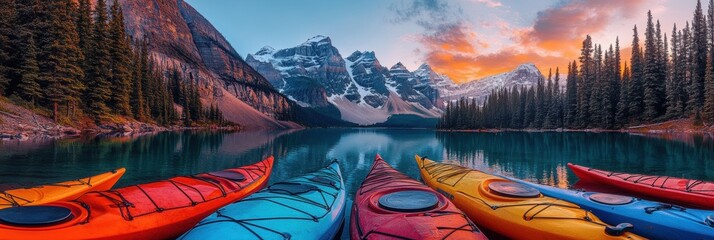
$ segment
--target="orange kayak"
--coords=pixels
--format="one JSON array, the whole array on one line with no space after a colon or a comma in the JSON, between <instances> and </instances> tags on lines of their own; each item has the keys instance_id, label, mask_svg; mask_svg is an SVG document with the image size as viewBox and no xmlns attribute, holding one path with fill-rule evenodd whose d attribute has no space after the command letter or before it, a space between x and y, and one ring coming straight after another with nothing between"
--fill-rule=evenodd
<instances>
[{"instance_id":1,"label":"orange kayak","mask_svg":"<svg viewBox=\"0 0 714 240\"><path fill-rule=\"evenodd\" d=\"M86 193L74 201L58 202L38 206L11 208L0 210L0 239L159 239L173 239L187 231L201 220L222 207L245 197L263 188L267 182L273 167L273 156L252 165L196 175L176 177L166 180L130 186L114 190Z\"/></svg>"},{"instance_id":2,"label":"orange kayak","mask_svg":"<svg viewBox=\"0 0 714 240\"><path fill-rule=\"evenodd\" d=\"M126 170L123 167L112 171L89 177L75 180L58 183L44 185L28 188L22 188L4 191L0 191L0 209L21 206L30 206L44 204L59 201L64 201L73 200L85 193L91 191L105 191L111 189L118 180L122 177Z\"/></svg>"}]
</instances>

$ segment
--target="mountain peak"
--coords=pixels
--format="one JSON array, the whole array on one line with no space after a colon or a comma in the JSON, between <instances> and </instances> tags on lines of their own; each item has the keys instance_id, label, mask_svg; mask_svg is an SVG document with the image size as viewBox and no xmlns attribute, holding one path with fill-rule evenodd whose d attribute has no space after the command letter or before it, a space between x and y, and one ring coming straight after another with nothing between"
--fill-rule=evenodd
<instances>
[{"instance_id":1,"label":"mountain peak","mask_svg":"<svg viewBox=\"0 0 714 240\"><path fill-rule=\"evenodd\" d=\"M424 63L418 67L417 71L426 71L433 72L433 69L426 63Z\"/></svg>"},{"instance_id":2,"label":"mountain peak","mask_svg":"<svg viewBox=\"0 0 714 240\"><path fill-rule=\"evenodd\" d=\"M276 51L275 50L273 47L269 46L265 46L260 49L260 50L256 52L256 55L265 55L272 54Z\"/></svg>"},{"instance_id":3,"label":"mountain peak","mask_svg":"<svg viewBox=\"0 0 714 240\"><path fill-rule=\"evenodd\" d=\"M407 66L405 66L400 62L397 63L390 68L390 70L406 70L408 71L406 67Z\"/></svg>"},{"instance_id":4,"label":"mountain peak","mask_svg":"<svg viewBox=\"0 0 714 240\"><path fill-rule=\"evenodd\" d=\"M361 51L357 50L351 54L346 59L350 61L355 62L359 59L368 60L366 61L373 60L371 61L376 60L376 56L374 51Z\"/></svg>"},{"instance_id":5,"label":"mountain peak","mask_svg":"<svg viewBox=\"0 0 714 240\"><path fill-rule=\"evenodd\" d=\"M304 44L310 45L315 44L331 44L331 40L329 37L322 35L316 35L316 36L309 38Z\"/></svg>"},{"instance_id":6,"label":"mountain peak","mask_svg":"<svg viewBox=\"0 0 714 240\"><path fill-rule=\"evenodd\" d=\"M346 58L347 59L351 61L354 61L362 56L363 53L361 51L357 50L355 51Z\"/></svg>"},{"instance_id":7,"label":"mountain peak","mask_svg":"<svg viewBox=\"0 0 714 240\"><path fill-rule=\"evenodd\" d=\"M516 69L516 71L521 70L525 70L531 72L536 72L540 73L539 69L537 68L535 64L531 63L526 63L519 65Z\"/></svg>"}]
</instances>

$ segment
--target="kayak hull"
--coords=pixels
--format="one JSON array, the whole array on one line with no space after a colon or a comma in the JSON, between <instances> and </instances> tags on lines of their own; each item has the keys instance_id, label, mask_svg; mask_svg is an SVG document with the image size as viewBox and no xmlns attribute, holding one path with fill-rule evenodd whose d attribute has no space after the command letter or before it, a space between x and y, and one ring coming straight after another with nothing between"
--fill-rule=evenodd
<instances>
[{"instance_id":1,"label":"kayak hull","mask_svg":"<svg viewBox=\"0 0 714 240\"><path fill-rule=\"evenodd\" d=\"M252 165L210 173L176 177L167 180L130 186L114 190L98 192L90 192L73 201L58 202L47 204L42 206L58 206L71 209L73 218L64 222L48 226L22 227L4 224L0 224L0 237L12 239L165 239L176 238L207 216L226 205L261 189L267 182L273 167L273 157L264 160ZM245 179L236 179L239 174Z\"/></svg>"},{"instance_id":2,"label":"kayak hull","mask_svg":"<svg viewBox=\"0 0 714 240\"><path fill-rule=\"evenodd\" d=\"M706 209L714 209L714 183L687 179L659 176L655 176L636 174L631 174L611 172L589 168L569 163L568 166L578 177L581 181L597 183L624 190L641 195L666 202L670 202L688 206Z\"/></svg>"},{"instance_id":3,"label":"kayak hull","mask_svg":"<svg viewBox=\"0 0 714 240\"><path fill-rule=\"evenodd\" d=\"M630 223L634 225L633 232L641 236L652 239L669 239L675 236L680 239L690 239L694 240L705 239L710 239L714 234L714 227L708 225L706 221L708 216L714 216L714 211L695 209L686 209L672 206L668 204L644 200L635 198L631 198L631 202L622 204L605 204L591 200L591 195L599 193L593 192L578 191L547 186L512 178L507 178L513 181L521 183L540 190L544 195L574 203L587 210L592 212L605 222L609 224L614 225L621 223Z\"/></svg>"},{"instance_id":4,"label":"kayak hull","mask_svg":"<svg viewBox=\"0 0 714 240\"><path fill-rule=\"evenodd\" d=\"M339 165L335 162L318 171L282 182L274 184L265 189L237 202L220 209L203 220L182 236L179 239L268 239L333 239L343 224L345 210L346 192Z\"/></svg>"},{"instance_id":5,"label":"kayak hull","mask_svg":"<svg viewBox=\"0 0 714 240\"><path fill-rule=\"evenodd\" d=\"M351 215L350 232L351 239L383 239L388 238L411 239L487 239L485 235L459 210L446 198L437 192L399 172L390 166L377 155L371 170L359 189L356 193ZM382 197L395 193L401 193L410 191L423 192L437 196L438 203L435 208L428 210L416 210L416 212L407 213L386 209L379 202Z\"/></svg>"},{"instance_id":6,"label":"kayak hull","mask_svg":"<svg viewBox=\"0 0 714 240\"><path fill-rule=\"evenodd\" d=\"M511 197L496 193L491 187L491 183L506 184L513 183L508 180L478 171L456 165L440 163L416 156L416 160L423 180L429 186L448 195L454 204L468 215L475 223L500 235L513 239L642 239L642 237L626 232L618 236L607 235L605 230L608 225L604 223L596 216L572 203L552 198L538 194L533 197Z\"/></svg>"},{"instance_id":7,"label":"kayak hull","mask_svg":"<svg viewBox=\"0 0 714 240\"><path fill-rule=\"evenodd\" d=\"M85 193L91 191L105 191L111 189L124 174L126 170L123 167L112 171L89 177L75 180L45 185L28 188L24 188L1 191L0 202L0 209L17 206L34 206L59 201L66 201L73 200Z\"/></svg>"}]
</instances>

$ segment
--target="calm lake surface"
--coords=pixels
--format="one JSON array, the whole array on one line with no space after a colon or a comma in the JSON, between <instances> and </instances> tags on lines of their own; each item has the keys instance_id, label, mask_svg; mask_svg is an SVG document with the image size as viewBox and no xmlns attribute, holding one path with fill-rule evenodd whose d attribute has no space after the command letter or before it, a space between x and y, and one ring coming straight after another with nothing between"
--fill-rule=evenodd
<instances>
[{"instance_id":1,"label":"calm lake surface","mask_svg":"<svg viewBox=\"0 0 714 240\"><path fill-rule=\"evenodd\" d=\"M170 132L134 137L98 137L56 140L0 141L0 187L25 186L56 182L85 177L121 167L128 169L116 187L165 179L179 175L194 174L251 164L273 154L276 159L271 182L280 181L319 169L334 159L339 159L350 199L368 172L375 154L380 153L385 160L401 171L414 178L419 175L414 159L415 153L437 160L447 160L481 170L518 177L545 184L566 187L573 185L578 178L565 167L568 162L613 171L671 176L714 181L714 139L707 136L686 135L646 136L617 133L527 133L519 132L485 133L440 132L427 130L371 129L310 129L297 131L265 131L232 133L212 132Z\"/></svg>"}]
</instances>

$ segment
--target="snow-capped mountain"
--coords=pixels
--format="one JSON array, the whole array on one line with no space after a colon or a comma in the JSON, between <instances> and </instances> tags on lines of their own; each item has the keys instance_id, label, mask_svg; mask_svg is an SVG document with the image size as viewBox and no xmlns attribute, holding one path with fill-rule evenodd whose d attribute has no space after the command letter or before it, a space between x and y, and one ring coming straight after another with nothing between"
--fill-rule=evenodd
<instances>
[{"instance_id":1,"label":"snow-capped mountain","mask_svg":"<svg viewBox=\"0 0 714 240\"><path fill-rule=\"evenodd\" d=\"M355 51L344 59L328 36L316 36L295 47L278 50L265 46L255 53L247 55L246 62L267 78L276 89L304 107L310 107L336 118L362 125L371 125L385 122L395 115L407 115L420 118L436 118L440 116L445 102L463 97L483 99L495 89L501 87L524 86L534 86L542 76L540 72L533 64L523 64L513 71L492 76L462 84L456 84L446 76L435 71L428 64L423 64L414 71L409 71L402 63L398 63L389 68L382 65L373 51Z\"/></svg>"},{"instance_id":2,"label":"snow-capped mountain","mask_svg":"<svg viewBox=\"0 0 714 240\"><path fill-rule=\"evenodd\" d=\"M472 81L462 84L456 84L447 78L437 84L436 87L439 91L441 100L450 101L457 100L463 97L470 98L474 98L478 100L482 100L490 94L493 90L504 87L510 88L516 86L521 87L532 87L538 84L538 81L544 78L542 74L534 64L527 63L519 66L514 70L509 72L499 74Z\"/></svg>"},{"instance_id":3,"label":"snow-capped mountain","mask_svg":"<svg viewBox=\"0 0 714 240\"><path fill-rule=\"evenodd\" d=\"M421 80L401 65L402 69L396 65L391 69L383 67L373 52L356 51L346 58L342 57L337 49L333 46L330 37L316 36L295 47L278 50L268 47L264 47L254 54L249 54L246 59L247 63L264 75L275 88L303 106L312 107L347 121L363 125L370 125L387 121L392 115L412 115L424 118L438 118L441 112L432 102L434 91L427 84L417 87ZM415 89L422 89L433 96L431 98ZM398 76L391 77L394 71Z\"/></svg>"}]
</instances>

